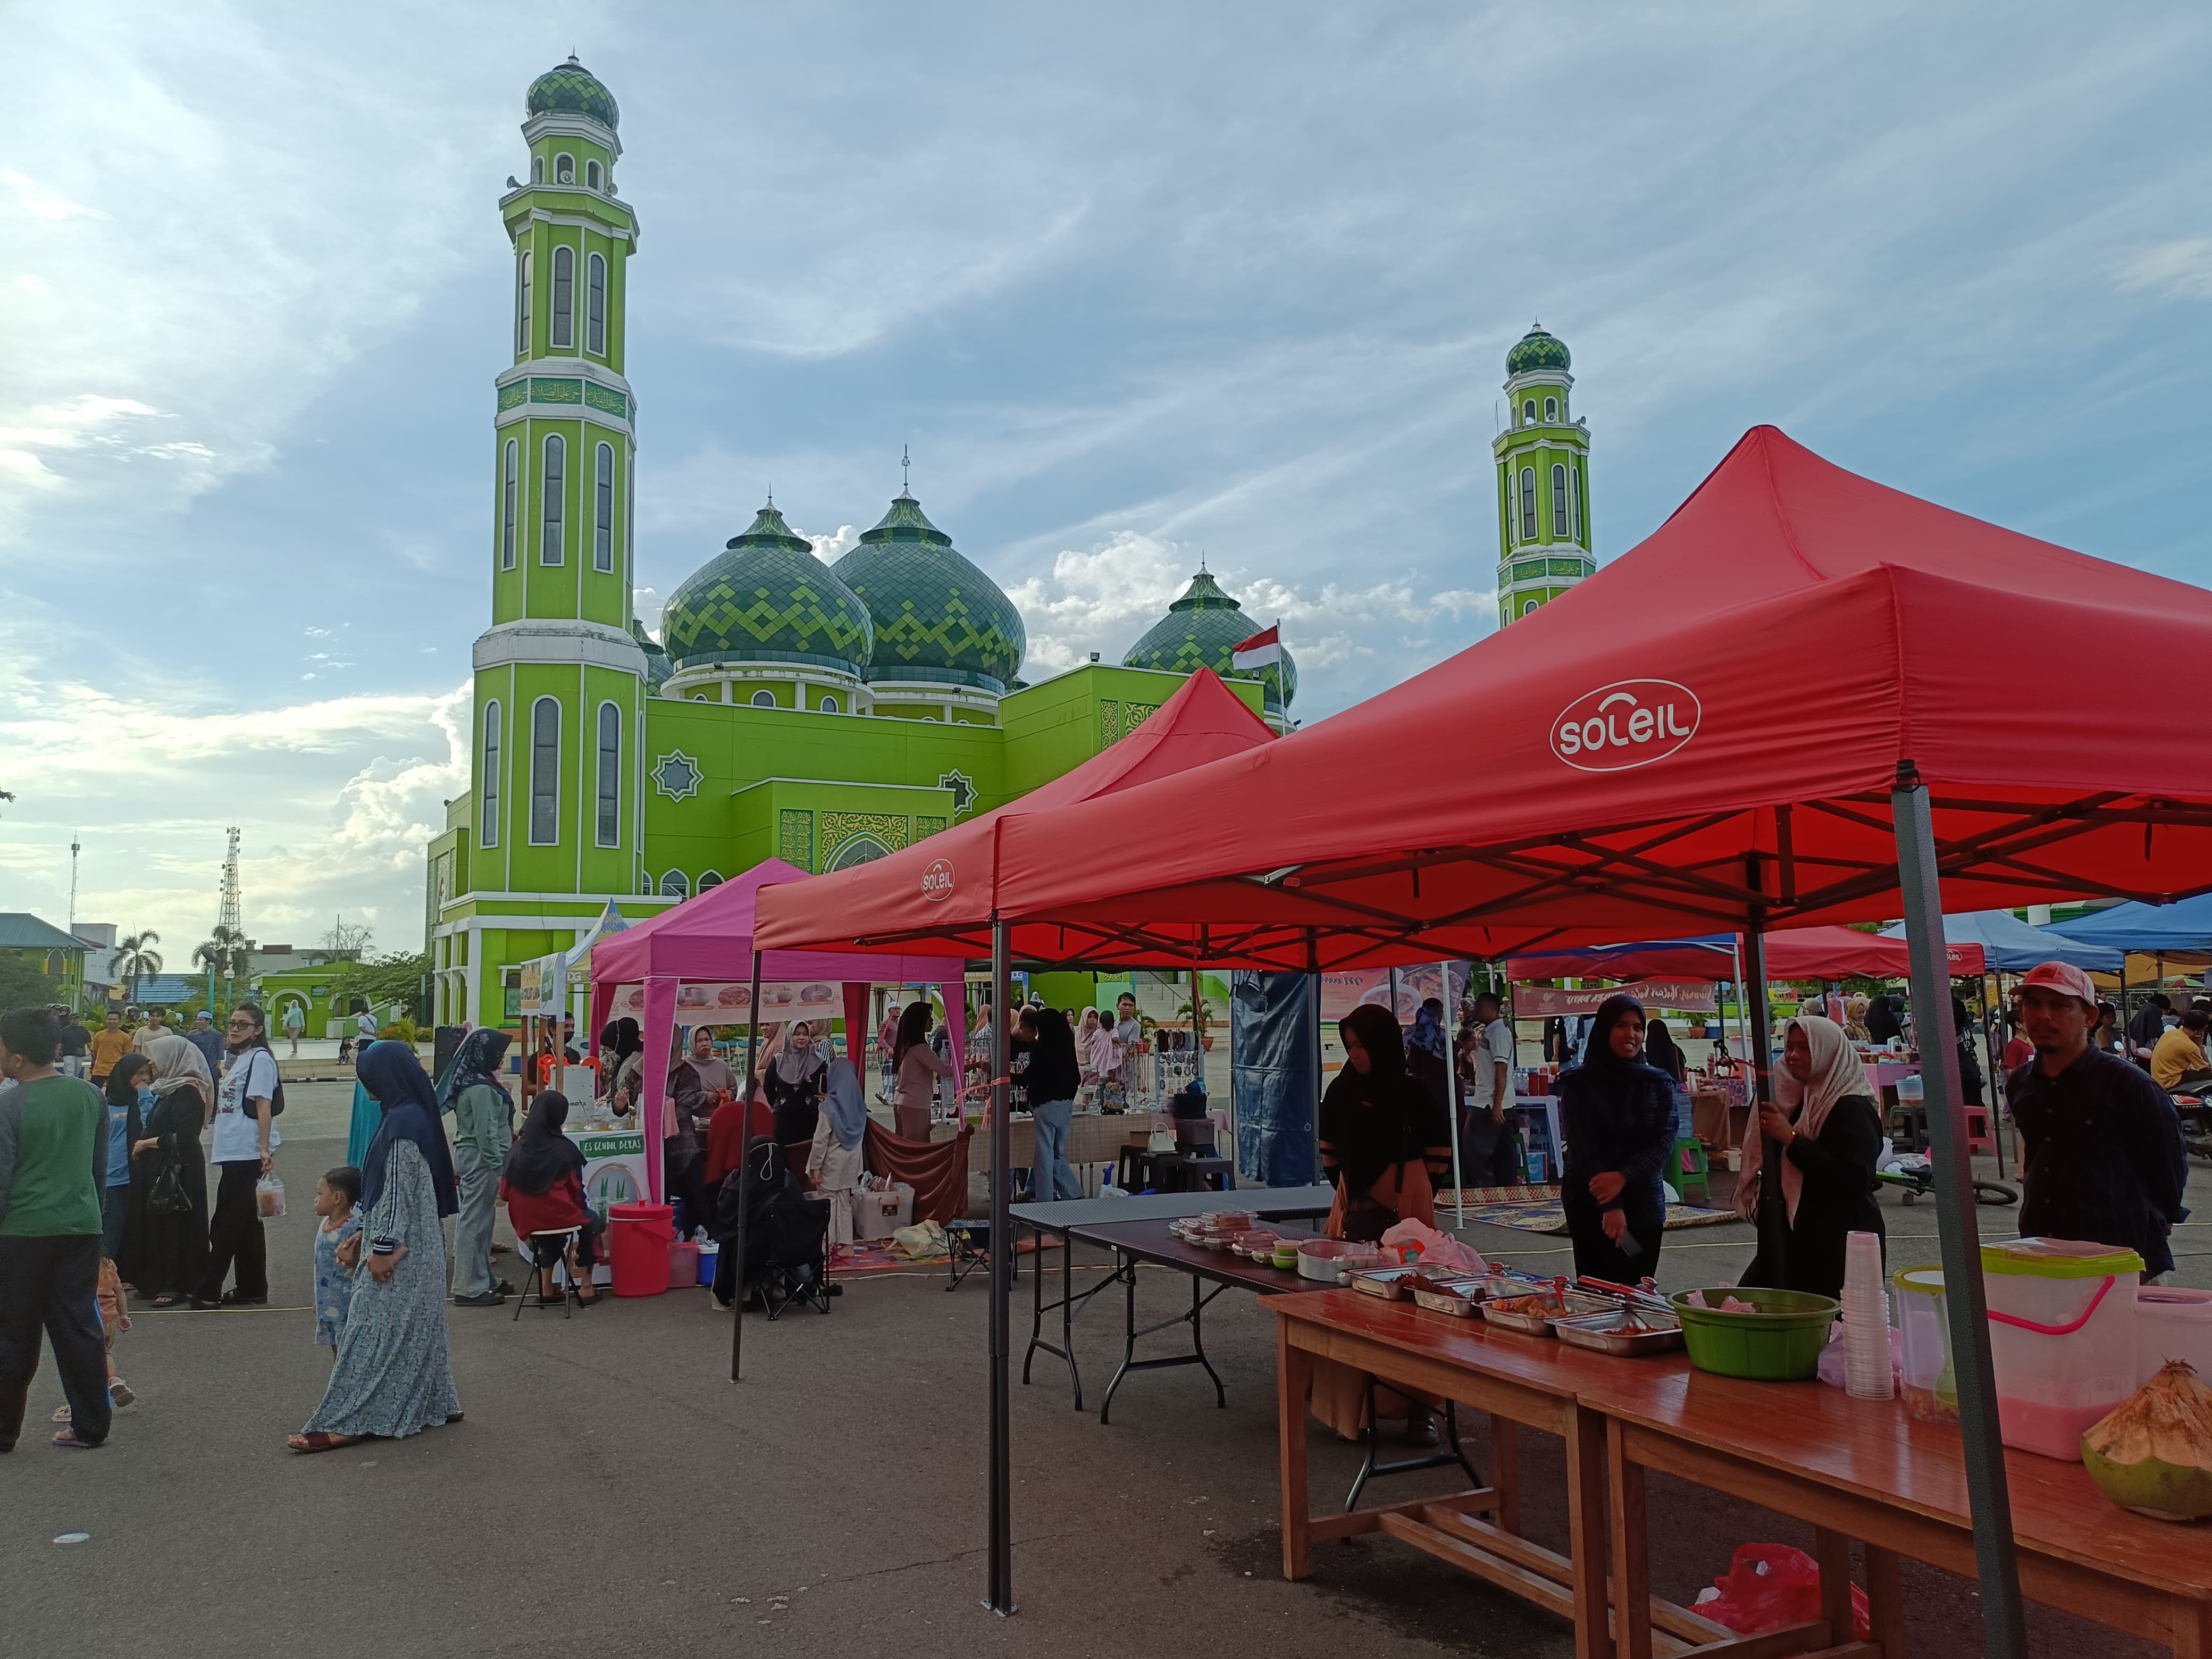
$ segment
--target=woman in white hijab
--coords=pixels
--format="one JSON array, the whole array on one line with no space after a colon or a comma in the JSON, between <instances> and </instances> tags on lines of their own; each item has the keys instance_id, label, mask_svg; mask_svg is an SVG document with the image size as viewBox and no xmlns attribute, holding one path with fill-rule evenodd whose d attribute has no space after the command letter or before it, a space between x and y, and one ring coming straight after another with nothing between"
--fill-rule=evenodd
<instances>
[{"instance_id":1,"label":"woman in white hijab","mask_svg":"<svg viewBox=\"0 0 2212 1659\"><path fill-rule=\"evenodd\" d=\"M1844 1276L1845 1237L1850 1231L1885 1232L1874 1194L1877 1163L1887 1147L1874 1089L1842 1027L1826 1018L1807 1015L1785 1024L1783 1062L1774 1079L1778 1101L1761 1107L1759 1133L1747 1137L1744 1166L1735 1191L1734 1207L1743 1218L1754 1221L1765 1172L1761 1167L1764 1139L1771 1138L1780 1148L1780 1188L1788 1223L1783 1261L1770 1262L1763 1248L1742 1277L1741 1283L1840 1297Z\"/></svg>"},{"instance_id":2,"label":"woman in white hijab","mask_svg":"<svg viewBox=\"0 0 2212 1659\"><path fill-rule=\"evenodd\" d=\"M139 1045L151 1063L150 1074L143 1078L155 1091L155 1103L143 1114L141 1137L132 1146L132 1211L125 1241L125 1266L130 1282L159 1310L173 1307L193 1296L204 1273L210 1218L201 1134L212 1113L216 1085L206 1060L194 1045L179 1034L146 1036Z\"/></svg>"}]
</instances>

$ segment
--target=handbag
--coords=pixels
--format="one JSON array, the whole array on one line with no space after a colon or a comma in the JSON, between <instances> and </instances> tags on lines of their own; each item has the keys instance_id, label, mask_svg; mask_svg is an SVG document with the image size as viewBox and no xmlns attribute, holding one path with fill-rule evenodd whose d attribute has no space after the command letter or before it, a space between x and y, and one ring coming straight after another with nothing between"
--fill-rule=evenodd
<instances>
[{"instance_id":1,"label":"handbag","mask_svg":"<svg viewBox=\"0 0 2212 1659\"><path fill-rule=\"evenodd\" d=\"M181 1180L180 1170L176 1163L169 1162L155 1179L147 1194L144 1206L149 1212L166 1216L188 1212L191 1210L191 1200Z\"/></svg>"}]
</instances>

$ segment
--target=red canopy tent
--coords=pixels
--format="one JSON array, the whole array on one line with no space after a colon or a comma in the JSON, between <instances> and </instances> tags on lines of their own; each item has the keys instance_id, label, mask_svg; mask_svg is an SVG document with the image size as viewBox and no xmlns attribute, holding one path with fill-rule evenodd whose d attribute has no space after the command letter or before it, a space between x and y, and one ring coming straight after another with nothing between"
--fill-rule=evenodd
<instances>
[{"instance_id":1,"label":"red canopy tent","mask_svg":"<svg viewBox=\"0 0 2212 1659\"><path fill-rule=\"evenodd\" d=\"M1669 978L1735 979L1733 939L1721 938L1668 939L1614 947L1598 953L1559 952L1516 956L1507 961L1507 978L1516 981L1568 977L1619 979ZM1769 980L1789 981L1861 976L1884 979L1907 979L1911 970L1908 945L1903 938L1871 934L1842 926L1777 930L1765 935L1766 969ZM1978 942L1946 942L1949 977L1972 976L1984 971L1985 952Z\"/></svg>"},{"instance_id":2,"label":"red canopy tent","mask_svg":"<svg viewBox=\"0 0 2212 1659\"><path fill-rule=\"evenodd\" d=\"M769 944L896 950L925 939L971 948L982 915L1001 948L1038 960L1171 955L1301 968L1388 961L1408 945L1430 960L1726 928L1747 935L1747 978L1766 977L1759 946L1767 926L1907 918L1922 1048L1946 1059L1927 1076L1943 1245L1986 1614L1992 1652L2024 1650L1947 990L1941 914L2112 892L2160 902L2212 885L2212 767L2186 698L2153 699L2117 726L2078 691L2094 666L2113 661L2192 665L2212 659L2212 593L2008 532L1857 477L1764 426L1750 432L1661 529L1570 593L1404 684L1277 743L1072 808L1002 818L988 868L943 872L942 923L917 919L914 872L854 875L763 896L759 934ZM1480 767L1396 764L1412 736L1480 731Z\"/></svg>"}]
</instances>

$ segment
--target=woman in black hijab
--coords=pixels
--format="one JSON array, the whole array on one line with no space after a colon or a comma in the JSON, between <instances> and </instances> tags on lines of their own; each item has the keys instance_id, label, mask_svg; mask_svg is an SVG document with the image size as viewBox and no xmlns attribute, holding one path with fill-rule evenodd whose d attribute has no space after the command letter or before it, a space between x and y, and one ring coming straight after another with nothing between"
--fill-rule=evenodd
<instances>
[{"instance_id":1,"label":"woman in black hijab","mask_svg":"<svg viewBox=\"0 0 2212 1659\"><path fill-rule=\"evenodd\" d=\"M570 1104L562 1091L542 1089L533 1098L520 1133L508 1151L501 1177L498 1197L507 1205L510 1224L518 1237L528 1243L532 1235L581 1229L568 1255L570 1279L580 1304L588 1306L597 1299L590 1271L598 1257L597 1243L603 1224L586 1201L580 1179L586 1163L580 1147L563 1132ZM552 1262L540 1263L541 1296L550 1300Z\"/></svg>"},{"instance_id":2,"label":"woman in black hijab","mask_svg":"<svg viewBox=\"0 0 2212 1659\"><path fill-rule=\"evenodd\" d=\"M1363 1004L1338 1023L1347 1060L1322 1097L1320 1116L1320 1148L1325 1176L1340 1188L1331 1231L1335 1237L1376 1241L1391 1224L1409 1216L1433 1225L1432 1188L1449 1171L1449 1116L1430 1090L1407 1071L1401 1032L1390 1010Z\"/></svg>"},{"instance_id":3,"label":"woman in black hijab","mask_svg":"<svg viewBox=\"0 0 2212 1659\"><path fill-rule=\"evenodd\" d=\"M1578 1273L1626 1285L1655 1274L1667 1209L1661 1173L1674 1145L1674 1115L1671 1079L1643 1059L1645 1021L1644 1007L1632 997L1616 994L1600 1005L1581 1063L1559 1079L1561 1133L1567 1148L1561 1194Z\"/></svg>"},{"instance_id":4,"label":"woman in black hijab","mask_svg":"<svg viewBox=\"0 0 2212 1659\"><path fill-rule=\"evenodd\" d=\"M1644 1045L1644 1058L1650 1064L1667 1075L1675 1086L1682 1086L1686 1081L1686 1061L1682 1051L1673 1041L1669 1030L1663 1020L1651 1020L1647 1026Z\"/></svg>"},{"instance_id":5,"label":"woman in black hijab","mask_svg":"<svg viewBox=\"0 0 2212 1659\"><path fill-rule=\"evenodd\" d=\"M602 1093L605 1096L615 1115L621 1116L636 1110L640 1103L644 1047L639 1022L626 1017L615 1022L603 1036L603 1054L601 1063Z\"/></svg>"}]
</instances>

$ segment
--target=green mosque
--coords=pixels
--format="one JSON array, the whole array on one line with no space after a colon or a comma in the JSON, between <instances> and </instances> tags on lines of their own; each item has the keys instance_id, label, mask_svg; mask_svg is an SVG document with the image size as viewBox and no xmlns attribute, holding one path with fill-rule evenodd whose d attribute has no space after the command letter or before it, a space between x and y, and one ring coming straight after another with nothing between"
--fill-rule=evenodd
<instances>
[{"instance_id":1,"label":"green mosque","mask_svg":"<svg viewBox=\"0 0 2212 1659\"><path fill-rule=\"evenodd\" d=\"M1116 665L1092 662L1031 685L1021 678L1027 641L1020 612L904 488L849 552L826 565L770 501L669 597L654 640L635 613L634 580L635 395L624 373L629 267L641 228L617 187L619 111L612 93L573 58L532 82L525 101L528 168L498 203L514 254L510 362L495 376L490 507L491 621L474 644L470 782L427 852L426 916L438 1024L504 1024L520 1012L520 963L572 945L615 902L635 921L775 857L817 873L875 860L1061 775L1135 728L1200 665L1213 668L1278 731L1288 729L1295 664L1232 672L1230 647L1264 628L1204 570Z\"/></svg>"}]
</instances>

